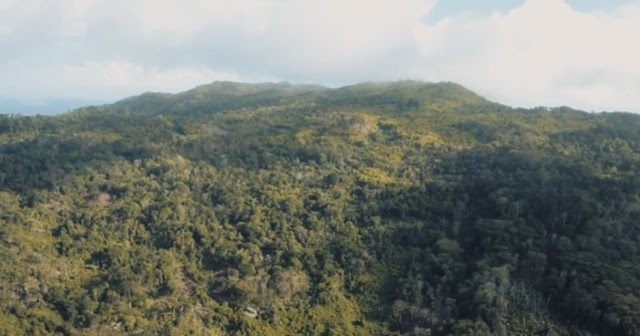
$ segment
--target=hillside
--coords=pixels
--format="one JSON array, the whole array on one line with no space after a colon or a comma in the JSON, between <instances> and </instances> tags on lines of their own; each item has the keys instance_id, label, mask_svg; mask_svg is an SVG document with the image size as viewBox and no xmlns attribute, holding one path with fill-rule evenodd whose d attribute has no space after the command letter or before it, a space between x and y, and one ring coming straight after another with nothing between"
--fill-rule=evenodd
<instances>
[{"instance_id":1,"label":"hillside","mask_svg":"<svg viewBox=\"0 0 640 336\"><path fill-rule=\"evenodd\" d=\"M0 116L0 335L589 335L640 335L640 116L626 113L591 114L566 108L516 109L489 101L454 83L365 83L336 89L314 86L217 82L177 94L147 93L109 105L83 108L57 117Z\"/></svg>"}]
</instances>

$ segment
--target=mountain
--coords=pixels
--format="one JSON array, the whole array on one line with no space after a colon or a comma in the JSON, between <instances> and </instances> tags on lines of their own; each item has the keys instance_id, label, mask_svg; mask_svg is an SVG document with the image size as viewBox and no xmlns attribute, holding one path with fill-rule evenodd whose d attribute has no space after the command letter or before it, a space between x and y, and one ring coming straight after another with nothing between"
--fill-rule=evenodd
<instances>
[{"instance_id":1,"label":"mountain","mask_svg":"<svg viewBox=\"0 0 640 336\"><path fill-rule=\"evenodd\" d=\"M161 113L184 114L204 113L208 114L212 112L243 108L249 108L264 105L279 105L289 98L301 99L305 96L322 92L329 89L320 86L306 85L294 85L285 82L279 83L269 83L253 84L229 82L215 82L210 84L200 86L188 91L178 94L155 93L151 92L126 99L114 104L114 108L132 112L154 114Z\"/></svg>"},{"instance_id":2,"label":"mountain","mask_svg":"<svg viewBox=\"0 0 640 336\"><path fill-rule=\"evenodd\" d=\"M281 83L250 84L217 82L177 94L147 93L111 104L84 108L58 116L0 116L0 335L537 335L640 335L640 116L623 113L590 114L566 107L517 109L486 100L456 83L401 82L364 83L337 89Z\"/></svg>"}]
</instances>

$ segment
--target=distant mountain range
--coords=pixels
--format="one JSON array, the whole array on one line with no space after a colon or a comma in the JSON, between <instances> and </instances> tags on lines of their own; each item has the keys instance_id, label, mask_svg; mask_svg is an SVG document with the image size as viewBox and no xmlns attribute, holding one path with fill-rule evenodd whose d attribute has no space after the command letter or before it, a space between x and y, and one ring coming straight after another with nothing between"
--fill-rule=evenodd
<instances>
[{"instance_id":1,"label":"distant mountain range","mask_svg":"<svg viewBox=\"0 0 640 336\"><path fill-rule=\"evenodd\" d=\"M0 98L0 114L40 115L54 115L64 113L84 106L105 104L105 101L93 100L53 100L40 103L30 103L12 99L6 99Z\"/></svg>"}]
</instances>

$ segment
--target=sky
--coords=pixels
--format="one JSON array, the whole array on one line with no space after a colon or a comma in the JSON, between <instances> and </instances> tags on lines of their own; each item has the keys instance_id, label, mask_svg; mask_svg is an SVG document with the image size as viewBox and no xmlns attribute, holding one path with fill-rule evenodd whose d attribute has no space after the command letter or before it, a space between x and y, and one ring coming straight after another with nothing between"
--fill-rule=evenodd
<instances>
[{"instance_id":1,"label":"sky","mask_svg":"<svg viewBox=\"0 0 640 336\"><path fill-rule=\"evenodd\" d=\"M492 100L517 107L568 106L589 111L640 111L640 0L274 0L0 0L0 112L37 113L63 112L70 108L91 103L105 103L149 91L178 92L218 80L250 82L277 82L310 83L336 87L364 81L389 81L406 79L456 82Z\"/></svg>"}]
</instances>

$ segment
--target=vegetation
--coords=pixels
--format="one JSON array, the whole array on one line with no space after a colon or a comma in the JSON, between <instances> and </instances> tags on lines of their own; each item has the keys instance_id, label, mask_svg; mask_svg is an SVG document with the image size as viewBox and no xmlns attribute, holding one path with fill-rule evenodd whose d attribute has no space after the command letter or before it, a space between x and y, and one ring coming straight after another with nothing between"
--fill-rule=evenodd
<instances>
[{"instance_id":1,"label":"vegetation","mask_svg":"<svg viewBox=\"0 0 640 336\"><path fill-rule=\"evenodd\" d=\"M571 335L640 335L640 116L622 113L589 114L565 108L512 109L486 100L452 83L364 83L339 89L283 84L213 83L178 95L146 94L106 106L85 108L57 117L0 116L0 335Z\"/></svg>"}]
</instances>

